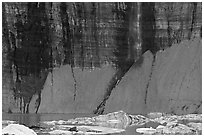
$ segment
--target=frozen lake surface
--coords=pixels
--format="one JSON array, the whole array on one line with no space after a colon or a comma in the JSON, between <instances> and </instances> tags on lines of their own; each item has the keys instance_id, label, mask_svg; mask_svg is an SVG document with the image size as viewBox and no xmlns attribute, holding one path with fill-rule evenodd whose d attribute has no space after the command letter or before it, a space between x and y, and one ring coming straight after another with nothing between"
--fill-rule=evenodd
<instances>
[{"instance_id":1,"label":"frozen lake surface","mask_svg":"<svg viewBox=\"0 0 204 137\"><path fill-rule=\"evenodd\" d=\"M202 114L196 114L178 115L159 113L150 113L146 115L129 115L122 111L110 113L109 114L100 116L88 114L7 114L3 113L2 129L3 128L10 124L20 124L29 127L35 131L39 135L80 135L103 134L109 134L128 135L151 134L195 134L202 134Z\"/></svg>"},{"instance_id":2,"label":"frozen lake surface","mask_svg":"<svg viewBox=\"0 0 204 137\"><path fill-rule=\"evenodd\" d=\"M40 135L45 134L49 134L49 132L53 130L56 125L47 125L44 123L42 122L47 121L56 121L63 120L65 121L71 119L82 117L92 117L97 115L85 114L9 114L3 113L2 116L3 121L2 128L3 128L9 124L9 121L15 121L15 123L22 124L28 127L36 126L39 127L43 127L43 128L39 130L39 129L35 128L37 129L33 128L33 129L36 133ZM136 132L136 126L130 126L132 127L127 127L124 132L118 133L112 133L114 134L131 135L135 135L140 134Z\"/></svg>"}]
</instances>

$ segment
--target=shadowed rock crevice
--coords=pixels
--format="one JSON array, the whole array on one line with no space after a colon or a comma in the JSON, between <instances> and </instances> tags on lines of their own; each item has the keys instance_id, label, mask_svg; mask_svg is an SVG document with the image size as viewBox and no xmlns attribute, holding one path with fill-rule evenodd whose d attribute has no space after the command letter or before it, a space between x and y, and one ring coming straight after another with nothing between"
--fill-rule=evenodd
<instances>
[{"instance_id":1,"label":"shadowed rock crevice","mask_svg":"<svg viewBox=\"0 0 204 137\"><path fill-rule=\"evenodd\" d=\"M135 62L129 62L129 64L125 65L126 66L122 68L124 69L119 69L115 74L110 81L108 86L106 90L106 92L101 103L97 106L96 110L93 111L94 114L103 114L105 107L106 102L111 94L112 90L117 86L123 77L128 71L134 63Z\"/></svg>"},{"instance_id":2,"label":"shadowed rock crevice","mask_svg":"<svg viewBox=\"0 0 204 137\"><path fill-rule=\"evenodd\" d=\"M39 94L39 96L35 103L37 103L37 107L35 113L38 113L38 110L40 106L41 98L41 94ZM30 112L29 111L29 113L30 113Z\"/></svg>"},{"instance_id":3,"label":"shadowed rock crevice","mask_svg":"<svg viewBox=\"0 0 204 137\"><path fill-rule=\"evenodd\" d=\"M149 85L151 80L154 66L155 62L156 55L153 55L153 59L150 73L149 78L147 85L145 89L145 98L144 99L146 105L147 103L147 98Z\"/></svg>"},{"instance_id":4,"label":"shadowed rock crevice","mask_svg":"<svg viewBox=\"0 0 204 137\"><path fill-rule=\"evenodd\" d=\"M32 95L32 98L31 98L27 108L27 112L30 113L37 113L41 102L41 90L43 89L43 85L44 85L48 75L48 71L43 71L39 77L38 81L36 83L39 88L38 90L36 87L36 93Z\"/></svg>"},{"instance_id":5,"label":"shadowed rock crevice","mask_svg":"<svg viewBox=\"0 0 204 137\"><path fill-rule=\"evenodd\" d=\"M143 53L148 50L152 51L153 59L151 66L149 77L145 90L145 92L144 103L146 104L147 97L149 84L151 80L153 71L153 69L155 62L155 55L158 50L158 48L155 43L156 26L155 11L155 3L142 3L142 36L142 41Z\"/></svg>"},{"instance_id":6,"label":"shadowed rock crevice","mask_svg":"<svg viewBox=\"0 0 204 137\"><path fill-rule=\"evenodd\" d=\"M77 93L77 83L73 69L73 67L71 67L72 76L74 80L74 101L75 101Z\"/></svg>"}]
</instances>

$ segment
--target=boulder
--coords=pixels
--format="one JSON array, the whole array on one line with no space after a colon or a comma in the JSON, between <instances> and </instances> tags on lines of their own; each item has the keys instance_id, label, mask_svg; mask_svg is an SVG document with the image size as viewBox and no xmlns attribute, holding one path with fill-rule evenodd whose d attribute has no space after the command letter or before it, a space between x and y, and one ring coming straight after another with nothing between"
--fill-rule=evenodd
<instances>
[{"instance_id":1,"label":"boulder","mask_svg":"<svg viewBox=\"0 0 204 137\"><path fill-rule=\"evenodd\" d=\"M131 114L145 113L146 109L145 100L146 96L146 92L148 83L151 73L152 64L153 60L153 56L151 52L147 51L138 62L135 63L125 75L117 86L113 89L109 98L106 103L105 108L105 113L121 110Z\"/></svg>"},{"instance_id":2,"label":"boulder","mask_svg":"<svg viewBox=\"0 0 204 137\"><path fill-rule=\"evenodd\" d=\"M54 69L52 73L49 73L48 77L47 78L43 89L41 93L41 101L38 113L92 113L94 109L95 109L102 99L105 93L108 84L115 72L114 68L111 66L105 66L101 68L96 68L93 70L74 68L72 74L72 68L68 65L66 65L59 68Z\"/></svg>"},{"instance_id":3,"label":"boulder","mask_svg":"<svg viewBox=\"0 0 204 137\"><path fill-rule=\"evenodd\" d=\"M4 128L3 127L2 134L3 135L38 135L31 129L30 129L27 127L23 125L15 124L11 124L7 126Z\"/></svg>"},{"instance_id":4,"label":"boulder","mask_svg":"<svg viewBox=\"0 0 204 137\"><path fill-rule=\"evenodd\" d=\"M197 113L201 112L202 95L201 70L201 58L202 56L201 39L195 39L190 41L184 41L177 45L174 45L168 49L162 52L158 52L156 55L156 59L153 70L151 80L149 84L147 98L147 102L148 110L152 112L153 111L169 112L171 113L180 114Z\"/></svg>"}]
</instances>

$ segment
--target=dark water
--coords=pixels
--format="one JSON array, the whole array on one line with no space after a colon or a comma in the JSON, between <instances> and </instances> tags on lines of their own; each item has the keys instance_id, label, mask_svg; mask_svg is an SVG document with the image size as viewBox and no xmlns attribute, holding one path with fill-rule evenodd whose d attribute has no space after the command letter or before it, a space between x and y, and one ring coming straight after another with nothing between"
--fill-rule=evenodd
<instances>
[{"instance_id":1,"label":"dark water","mask_svg":"<svg viewBox=\"0 0 204 137\"><path fill-rule=\"evenodd\" d=\"M2 119L5 120L17 121L17 123L26 125L27 126L39 125L41 123L39 122L47 121L51 121L56 120L54 121L61 120L66 120L75 118L80 117L91 117L95 115L87 114L11 114L3 113L2 115Z\"/></svg>"},{"instance_id":2,"label":"dark water","mask_svg":"<svg viewBox=\"0 0 204 137\"><path fill-rule=\"evenodd\" d=\"M11 114L3 113L2 115L2 119L3 121L7 120L12 121L17 121L14 123L17 123L25 125L29 127L34 126L47 127L41 122L46 121L51 121L66 120L75 118L84 117L92 117L96 115L90 114ZM124 132L120 133L116 133L118 134L125 135L136 135L140 134L136 132L136 128L138 128L138 126L130 126L132 127L127 127ZM157 124L153 123L148 123L142 126L143 127L154 127L158 126ZM7 125L3 124L2 127L3 128ZM42 134L40 133L38 132L38 134ZM34 130L35 132L35 129Z\"/></svg>"}]
</instances>

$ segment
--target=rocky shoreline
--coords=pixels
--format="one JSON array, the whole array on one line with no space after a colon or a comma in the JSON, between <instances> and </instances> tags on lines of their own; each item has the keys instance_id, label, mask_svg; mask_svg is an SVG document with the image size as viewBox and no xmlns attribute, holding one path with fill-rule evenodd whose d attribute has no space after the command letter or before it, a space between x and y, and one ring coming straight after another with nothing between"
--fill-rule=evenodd
<instances>
[{"instance_id":1,"label":"rocky shoreline","mask_svg":"<svg viewBox=\"0 0 204 137\"><path fill-rule=\"evenodd\" d=\"M30 134L34 135L34 134L38 135L42 134L55 135L80 135L103 134L120 134L126 131L129 126L135 127L135 134L146 134L169 135L202 135L202 114L198 114L176 115L157 112L150 113L144 116L142 115L130 115L122 111L117 112L109 113L105 115L101 115L93 117L84 117L66 120L50 121L43 121L39 124L42 126L37 126L27 127L23 125L20 125L14 121L2 121L3 126L2 135L15 135ZM150 123L156 123L156 126L152 127Z\"/></svg>"}]
</instances>

